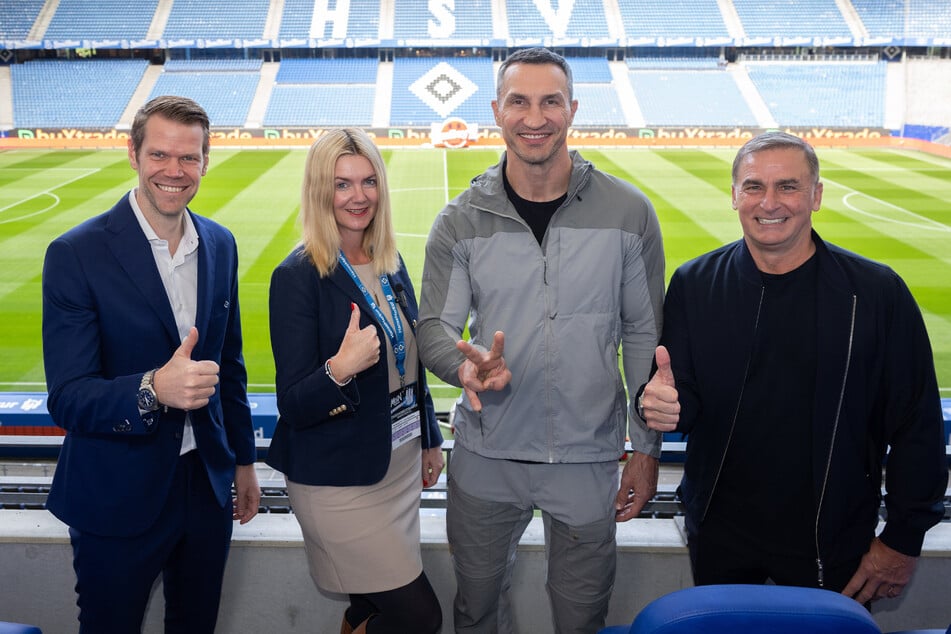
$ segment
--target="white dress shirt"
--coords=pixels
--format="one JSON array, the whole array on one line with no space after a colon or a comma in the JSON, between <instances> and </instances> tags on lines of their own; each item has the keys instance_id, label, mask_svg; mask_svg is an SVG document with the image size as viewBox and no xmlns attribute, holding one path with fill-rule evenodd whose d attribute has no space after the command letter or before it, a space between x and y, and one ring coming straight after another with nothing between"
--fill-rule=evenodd
<instances>
[{"instance_id":1,"label":"white dress shirt","mask_svg":"<svg viewBox=\"0 0 951 634\"><path fill-rule=\"evenodd\" d=\"M184 213L184 234L173 257L170 252L168 241L159 238L138 206L134 188L129 195L129 202L140 225L151 246L153 256L175 318L180 340L184 340L195 323L197 310L198 256L199 238L189 213ZM181 456L197 447L191 422L190 414L186 413L185 424L182 442Z\"/></svg>"}]
</instances>

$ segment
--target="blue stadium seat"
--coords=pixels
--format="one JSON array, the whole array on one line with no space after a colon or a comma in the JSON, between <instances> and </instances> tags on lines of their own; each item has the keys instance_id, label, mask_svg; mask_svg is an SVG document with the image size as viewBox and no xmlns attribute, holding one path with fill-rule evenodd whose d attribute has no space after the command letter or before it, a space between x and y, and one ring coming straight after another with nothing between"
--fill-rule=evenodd
<instances>
[{"instance_id":1,"label":"blue stadium seat","mask_svg":"<svg viewBox=\"0 0 951 634\"><path fill-rule=\"evenodd\" d=\"M821 589L766 585L711 585L683 589L658 598L645 607L630 626L615 626L602 629L600 634L748 634L881 634L880 628L867 610L859 603L838 593Z\"/></svg>"},{"instance_id":2,"label":"blue stadium seat","mask_svg":"<svg viewBox=\"0 0 951 634\"><path fill-rule=\"evenodd\" d=\"M3 19L0 23L0 39L26 39L32 28L40 11L45 4L45 0L20 0L16 2L3 3Z\"/></svg>"},{"instance_id":3,"label":"blue stadium seat","mask_svg":"<svg viewBox=\"0 0 951 634\"><path fill-rule=\"evenodd\" d=\"M43 634L40 628L35 626L17 623L7 622L0 622L0 634Z\"/></svg>"},{"instance_id":4,"label":"blue stadium seat","mask_svg":"<svg viewBox=\"0 0 951 634\"><path fill-rule=\"evenodd\" d=\"M821 62L765 63L751 62L747 64L750 78L780 126L801 126L882 127L885 121L886 61L870 62Z\"/></svg>"},{"instance_id":5,"label":"blue stadium seat","mask_svg":"<svg viewBox=\"0 0 951 634\"><path fill-rule=\"evenodd\" d=\"M76 61L54 60L34 60L21 64L15 64L10 67L13 92L14 125L18 127L111 127L116 125L148 66L147 60L92 60Z\"/></svg>"},{"instance_id":6,"label":"blue stadium seat","mask_svg":"<svg viewBox=\"0 0 951 634\"><path fill-rule=\"evenodd\" d=\"M711 39L728 38L729 34L721 11L716 0L694 0L690 2L671 2L667 0L617 0L627 38L636 41L646 38L651 40L685 38Z\"/></svg>"},{"instance_id":7,"label":"blue stadium seat","mask_svg":"<svg viewBox=\"0 0 951 634\"><path fill-rule=\"evenodd\" d=\"M800 0L796 2L752 0L732 0L741 21L747 37L754 38L762 37L773 38L841 38L850 39L852 34L835 0Z\"/></svg>"},{"instance_id":8,"label":"blue stadium seat","mask_svg":"<svg viewBox=\"0 0 951 634\"><path fill-rule=\"evenodd\" d=\"M646 123L650 126L700 125L714 126L733 125L756 125L756 118L730 73L719 71L687 70L654 71L648 70L627 71Z\"/></svg>"},{"instance_id":9,"label":"blue stadium seat","mask_svg":"<svg viewBox=\"0 0 951 634\"><path fill-rule=\"evenodd\" d=\"M139 0L132 2L125 0L98 0L92 3L85 0L60 0L44 35L46 39L66 39L71 38L96 40L111 38L145 39L159 0Z\"/></svg>"}]
</instances>

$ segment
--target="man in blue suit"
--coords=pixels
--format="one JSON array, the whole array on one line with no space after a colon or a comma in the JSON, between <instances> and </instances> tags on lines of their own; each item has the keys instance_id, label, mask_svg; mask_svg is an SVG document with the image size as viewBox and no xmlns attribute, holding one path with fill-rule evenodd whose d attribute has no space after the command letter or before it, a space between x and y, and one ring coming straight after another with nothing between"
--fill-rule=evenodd
<instances>
[{"instance_id":1,"label":"man in blue suit","mask_svg":"<svg viewBox=\"0 0 951 634\"><path fill-rule=\"evenodd\" d=\"M131 167L138 172L138 186L107 212L86 221L53 241L47 250L43 273L43 339L49 410L55 422L67 431L48 500L48 509L69 526L77 580L80 632L127 633L140 631L151 588L160 572L164 583L166 632L213 632L234 518L243 524L255 516L261 496L254 469L255 450L242 353L235 239L227 229L186 209L209 165L209 119L203 108L188 98L165 96L154 99L138 110L132 127L128 154Z\"/></svg>"}]
</instances>

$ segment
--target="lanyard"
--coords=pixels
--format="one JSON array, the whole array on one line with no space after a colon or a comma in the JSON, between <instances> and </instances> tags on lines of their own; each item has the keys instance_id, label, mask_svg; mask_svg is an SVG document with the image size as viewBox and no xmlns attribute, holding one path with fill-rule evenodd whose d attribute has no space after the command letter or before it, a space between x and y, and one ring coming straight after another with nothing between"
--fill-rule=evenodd
<instances>
[{"instance_id":1,"label":"lanyard","mask_svg":"<svg viewBox=\"0 0 951 634\"><path fill-rule=\"evenodd\" d=\"M386 334L392 346L397 369L399 373L401 387L404 383L406 348L403 328L393 291L389 282L388 277L385 273L380 275L380 282L383 293L389 306L393 320L392 326L387 320L371 295L341 250L339 254L339 261L362 293L376 319Z\"/></svg>"}]
</instances>

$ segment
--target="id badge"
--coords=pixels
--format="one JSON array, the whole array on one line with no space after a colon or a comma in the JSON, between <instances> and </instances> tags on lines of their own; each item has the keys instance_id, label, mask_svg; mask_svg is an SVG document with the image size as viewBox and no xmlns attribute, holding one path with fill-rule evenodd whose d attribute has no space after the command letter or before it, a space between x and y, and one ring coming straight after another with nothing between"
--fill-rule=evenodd
<instances>
[{"instance_id":1,"label":"id badge","mask_svg":"<svg viewBox=\"0 0 951 634\"><path fill-rule=\"evenodd\" d=\"M390 394L391 406L392 436L392 449L395 449L412 440L421 436L420 413L417 404L416 383L412 383Z\"/></svg>"}]
</instances>

